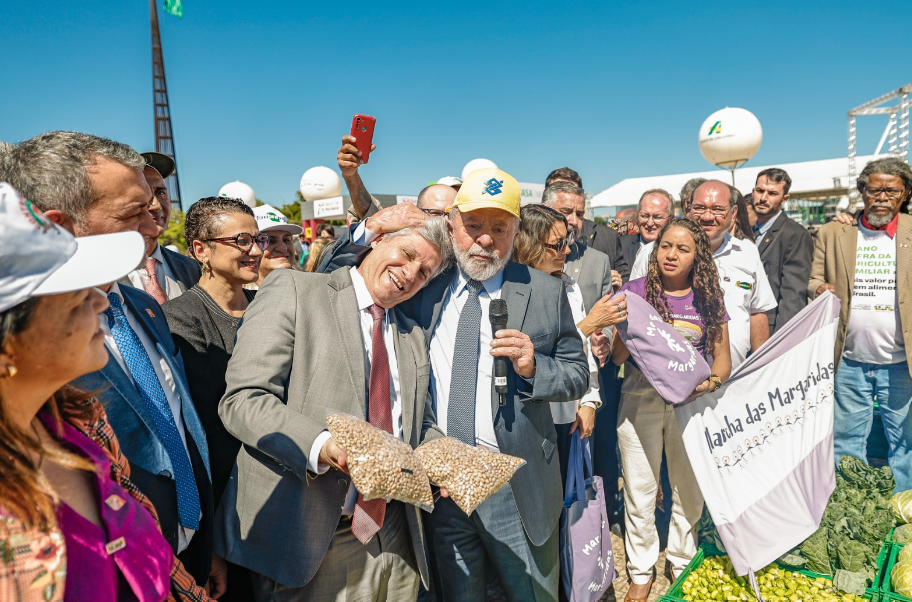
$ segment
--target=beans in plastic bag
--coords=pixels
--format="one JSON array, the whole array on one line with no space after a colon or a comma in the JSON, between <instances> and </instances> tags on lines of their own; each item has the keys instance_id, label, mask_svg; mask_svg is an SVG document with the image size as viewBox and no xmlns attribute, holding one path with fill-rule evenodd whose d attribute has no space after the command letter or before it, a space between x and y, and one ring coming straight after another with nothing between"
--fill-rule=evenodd
<instances>
[{"instance_id":1,"label":"beans in plastic bag","mask_svg":"<svg viewBox=\"0 0 912 602\"><path fill-rule=\"evenodd\" d=\"M523 459L482 448L473 447L451 437L446 437L429 441L418 447L415 452L419 457L432 483L448 490L450 498L469 516L479 505L505 485L517 470L526 463Z\"/></svg>"},{"instance_id":2,"label":"beans in plastic bag","mask_svg":"<svg viewBox=\"0 0 912 602\"><path fill-rule=\"evenodd\" d=\"M338 413L327 417L328 429L338 445L346 452L348 469L354 485L365 500L379 499L397 500L414 505L429 512L433 510L433 498L428 476L419 458L411 447L389 433L378 428L363 420L350 415Z\"/></svg>"}]
</instances>

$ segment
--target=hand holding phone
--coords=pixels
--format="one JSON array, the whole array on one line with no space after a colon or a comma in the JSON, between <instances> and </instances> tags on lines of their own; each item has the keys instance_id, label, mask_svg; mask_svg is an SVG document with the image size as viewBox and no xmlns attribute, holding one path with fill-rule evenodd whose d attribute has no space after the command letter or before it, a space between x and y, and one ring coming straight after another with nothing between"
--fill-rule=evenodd
<instances>
[{"instance_id":1,"label":"hand holding phone","mask_svg":"<svg viewBox=\"0 0 912 602\"><path fill-rule=\"evenodd\" d=\"M353 116L351 131L351 136L355 137L356 141L355 146L361 153L361 160L363 164L368 163L376 121L375 117L357 114Z\"/></svg>"}]
</instances>

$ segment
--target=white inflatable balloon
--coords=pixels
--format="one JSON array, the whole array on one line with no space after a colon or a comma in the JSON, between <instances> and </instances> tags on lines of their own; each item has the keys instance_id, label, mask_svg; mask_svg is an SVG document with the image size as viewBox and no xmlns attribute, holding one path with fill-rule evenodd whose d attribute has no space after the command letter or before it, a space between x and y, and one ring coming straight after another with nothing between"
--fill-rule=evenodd
<instances>
[{"instance_id":1,"label":"white inflatable balloon","mask_svg":"<svg viewBox=\"0 0 912 602\"><path fill-rule=\"evenodd\" d=\"M239 181L235 181L224 185L219 191L218 195L222 197L237 198L241 200L248 206L252 208L256 207L256 196L254 190L248 185Z\"/></svg>"},{"instance_id":2,"label":"white inflatable balloon","mask_svg":"<svg viewBox=\"0 0 912 602\"><path fill-rule=\"evenodd\" d=\"M300 190L302 195L306 201L312 201L341 196L342 192L342 183L339 175L333 170L324 166L318 166L308 169L303 175L300 182Z\"/></svg>"},{"instance_id":3,"label":"white inflatable balloon","mask_svg":"<svg viewBox=\"0 0 912 602\"><path fill-rule=\"evenodd\" d=\"M493 168L497 169L497 165L493 161L482 158L477 158L468 162L463 169L461 175L462 180L464 181L469 173L478 169Z\"/></svg>"},{"instance_id":4,"label":"white inflatable balloon","mask_svg":"<svg viewBox=\"0 0 912 602\"><path fill-rule=\"evenodd\" d=\"M758 119L750 112L744 109L727 107L710 115L700 128L698 138L700 150L705 159L717 166L733 169L743 164L753 157L762 144L762 128Z\"/></svg>"}]
</instances>

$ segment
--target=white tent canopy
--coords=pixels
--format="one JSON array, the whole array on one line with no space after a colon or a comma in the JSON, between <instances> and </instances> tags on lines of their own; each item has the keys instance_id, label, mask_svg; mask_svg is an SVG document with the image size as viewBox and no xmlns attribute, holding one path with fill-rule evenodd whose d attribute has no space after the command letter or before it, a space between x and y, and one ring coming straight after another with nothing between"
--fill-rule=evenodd
<instances>
[{"instance_id":1,"label":"white tent canopy","mask_svg":"<svg viewBox=\"0 0 912 602\"><path fill-rule=\"evenodd\" d=\"M771 167L777 167L787 171L792 180L791 194L794 195L837 190L854 187L854 182L848 183L848 158L842 158L763 166L749 166L740 168L735 171L736 187L745 195L752 190L758 173ZM643 192L652 189L665 189L677 199L681 189L688 180L695 178L717 179L727 183L731 182L731 174L726 170L717 169L701 172L625 179L592 197L590 204L591 208L611 208L635 206ZM859 172L870 161L879 157L873 155L855 157Z\"/></svg>"}]
</instances>

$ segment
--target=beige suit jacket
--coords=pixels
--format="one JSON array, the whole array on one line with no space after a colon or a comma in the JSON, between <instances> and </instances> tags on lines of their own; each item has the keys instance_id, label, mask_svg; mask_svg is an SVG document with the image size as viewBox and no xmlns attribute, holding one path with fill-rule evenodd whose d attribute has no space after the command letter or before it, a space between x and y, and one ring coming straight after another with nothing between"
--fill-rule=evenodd
<instances>
[{"instance_id":1,"label":"beige suit jacket","mask_svg":"<svg viewBox=\"0 0 912 602\"><path fill-rule=\"evenodd\" d=\"M857 225L848 226L835 222L830 222L819 229L815 238L814 253L807 295L814 300L818 288L825 283L832 285L841 302L840 319L836 340L835 359L837 366L843 355L854 287L855 266L858 229ZM912 292L910 288L909 275L912 268L912 216L900 213L896 237L897 285L901 328L906 344L907 361L912 375Z\"/></svg>"}]
</instances>

